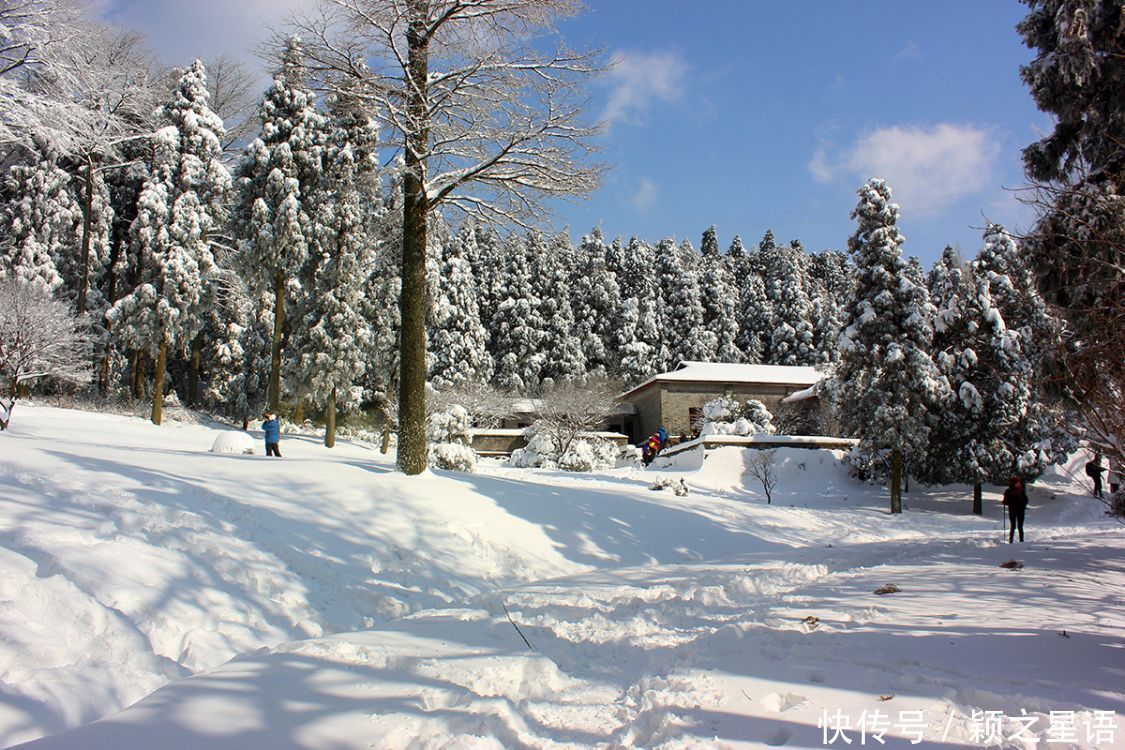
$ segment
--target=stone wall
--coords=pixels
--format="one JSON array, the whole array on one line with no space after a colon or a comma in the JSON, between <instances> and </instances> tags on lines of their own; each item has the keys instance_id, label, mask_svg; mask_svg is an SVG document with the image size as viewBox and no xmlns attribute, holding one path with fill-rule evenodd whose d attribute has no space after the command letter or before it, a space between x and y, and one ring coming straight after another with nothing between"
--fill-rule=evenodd
<instances>
[{"instance_id":1,"label":"stone wall","mask_svg":"<svg viewBox=\"0 0 1125 750\"><path fill-rule=\"evenodd\" d=\"M671 436L692 435L693 429L690 423L691 409L701 409L704 403L730 393L735 398L743 402L749 399L760 399L772 413L777 411L783 398L808 386L802 385L764 384L736 384L729 387L723 384L657 381L629 399L636 409L635 427L631 436L634 441L645 439L663 425Z\"/></svg>"}]
</instances>

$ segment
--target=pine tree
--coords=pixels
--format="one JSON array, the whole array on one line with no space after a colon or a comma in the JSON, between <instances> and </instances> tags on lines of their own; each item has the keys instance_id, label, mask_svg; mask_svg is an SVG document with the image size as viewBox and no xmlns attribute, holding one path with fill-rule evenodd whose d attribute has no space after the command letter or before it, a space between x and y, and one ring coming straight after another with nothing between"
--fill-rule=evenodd
<instances>
[{"instance_id":1,"label":"pine tree","mask_svg":"<svg viewBox=\"0 0 1125 750\"><path fill-rule=\"evenodd\" d=\"M926 448L930 430L923 416L948 398L948 386L929 356L934 310L925 287L911 281L900 247L904 240L897 227L899 208L891 200L891 191L884 181L874 177L858 191L860 200L851 217L858 220L857 232L848 240L857 268L856 302L847 310L841 342L841 356L836 375L836 405L843 426L860 439L856 457L869 464L881 463L889 452L891 488L891 513L901 513L901 484L904 456L920 457Z\"/></svg>"},{"instance_id":2,"label":"pine tree","mask_svg":"<svg viewBox=\"0 0 1125 750\"><path fill-rule=\"evenodd\" d=\"M11 166L6 177L5 191L12 198L4 205L2 219L8 230L0 258L0 276L8 274L28 282L50 294L73 292L73 287L64 287L64 280L57 263L75 255L80 217L80 211L69 189L70 175L49 158L41 158L31 164Z\"/></svg>"},{"instance_id":3,"label":"pine tree","mask_svg":"<svg viewBox=\"0 0 1125 750\"><path fill-rule=\"evenodd\" d=\"M271 410L277 410L281 395L282 349L287 307L300 304L300 278L311 253L317 253L314 228L315 194L321 183L325 121L316 109L313 95L306 85L306 72L300 40L292 36L288 41L281 65L260 107L261 135L248 146L237 170L239 201L233 220L239 235L240 264L244 277L255 293L267 290L273 294L270 372L268 402Z\"/></svg>"},{"instance_id":4,"label":"pine tree","mask_svg":"<svg viewBox=\"0 0 1125 750\"><path fill-rule=\"evenodd\" d=\"M476 242L470 226L468 231L461 231L455 239L445 245L439 277L439 292L435 299L430 344L433 360L430 369L431 382L437 390L455 388L464 384L490 382L493 372L493 361L487 349L487 331L481 320L478 304L479 296L471 265L464 255L464 242Z\"/></svg>"},{"instance_id":5,"label":"pine tree","mask_svg":"<svg viewBox=\"0 0 1125 750\"><path fill-rule=\"evenodd\" d=\"M792 245L779 247L772 244L762 252L762 261L765 266L764 283L766 295L771 307L772 315L767 361L772 364L783 365L814 365L819 358L815 346L812 322L813 318L812 309L805 291L807 283L804 273L803 251Z\"/></svg>"},{"instance_id":6,"label":"pine tree","mask_svg":"<svg viewBox=\"0 0 1125 750\"><path fill-rule=\"evenodd\" d=\"M571 284L575 263L574 251L568 234L564 232L554 236L548 246L543 247L542 243L528 243L533 247L540 248L532 258L535 294L539 301L539 315L544 324L542 344L544 357L540 377L546 387L583 380L586 374L586 357L580 341L572 305L573 294Z\"/></svg>"},{"instance_id":7,"label":"pine tree","mask_svg":"<svg viewBox=\"0 0 1125 750\"><path fill-rule=\"evenodd\" d=\"M302 297L300 326L295 336L300 380L307 385L310 400L324 409L326 422L325 447L334 447L337 413L357 403L363 391L359 386L365 366L361 353L370 348L371 327L364 315L363 297L365 280L371 275L376 248L372 236L379 217L369 196L378 195L378 126L356 99L339 94L331 100L331 121L327 126L321 184L313 202L318 251L307 292Z\"/></svg>"},{"instance_id":8,"label":"pine tree","mask_svg":"<svg viewBox=\"0 0 1125 750\"><path fill-rule=\"evenodd\" d=\"M540 301L534 292L529 244L528 238L510 235L506 247L506 260L504 298L499 304L490 325L492 350L495 359L494 382L502 389L514 392L526 392L538 387L545 360L543 345L546 325L540 314Z\"/></svg>"},{"instance_id":9,"label":"pine tree","mask_svg":"<svg viewBox=\"0 0 1125 750\"><path fill-rule=\"evenodd\" d=\"M187 351L199 331L210 301L206 294L208 277L216 270L210 242L225 221L224 204L231 187L230 175L222 161L223 121L210 109L205 67L198 59L181 76L172 102L162 108L162 115L169 124L156 133L152 172L141 194L132 233L141 258L144 282L117 303L106 316L130 346L156 356L152 418L155 424L161 424L164 381L168 353Z\"/></svg>"},{"instance_id":10,"label":"pine tree","mask_svg":"<svg viewBox=\"0 0 1125 750\"><path fill-rule=\"evenodd\" d=\"M1023 150L1024 171L1036 186L1039 217L1023 248L1044 299L1065 322L1065 344L1053 352L1059 363L1047 385L1058 395L1077 405L1085 439L1120 465L1125 462L1125 411L1121 407L1125 386L1125 325L1125 180L1125 106L1121 93L1125 86L1125 12L1120 0L1026 0L1030 12L1017 28L1036 57L1019 71L1038 107L1052 117L1053 131Z\"/></svg>"},{"instance_id":11,"label":"pine tree","mask_svg":"<svg viewBox=\"0 0 1125 750\"><path fill-rule=\"evenodd\" d=\"M713 355L716 342L703 326L703 309L700 299L698 275L684 263L685 251L678 247L670 237L659 243L655 251L654 273L659 294L659 314L663 341L657 363L658 368L669 369L682 361L708 361Z\"/></svg>"},{"instance_id":12,"label":"pine tree","mask_svg":"<svg viewBox=\"0 0 1125 750\"><path fill-rule=\"evenodd\" d=\"M586 373L589 377L604 378L618 369L620 360L614 320L621 305L620 289L615 271L611 270L600 229L596 228L583 237L578 249L571 285L574 302L573 307L578 344L586 359Z\"/></svg>"},{"instance_id":13,"label":"pine tree","mask_svg":"<svg viewBox=\"0 0 1125 750\"><path fill-rule=\"evenodd\" d=\"M761 276L751 272L741 278L740 305L738 312L739 331L736 343L742 355L743 361L754 364L765 364L772 331L772 306L766 295L765 286Z\"/></svg>"},{"instance_id":14,"label":"pine tree","mask_svg":"<svg viewBox=\"0 0 1125 750\"><path fill-rule=\"evenodd\" d=\"M986 481L1002 483L1019 468L1028 446L1021 425L1026 425L1031 403L1030 365L1020 345L1020 335L1008 330L999 311L993 306L988 277L975 266L966 266L953 248L948 248L929 276L931 298L937 310L933 346L937 365L949 383L954 397L931 417L930 448L920 474L928 480L943 483L964 482L974 485L973 513L982 514L981 484Z\"/></svg>"},{"instance_id":15,"label":"pine tree","mask_svg":"<svg viewBox=\"0 0 1125 750\"><path fill-rule=\"evenodd\" d=\"M654 272L653 249L633 236L620 253L620 271L618 275L621 292L621 303L614 328L617 332L616 346L621 358L618 375L630 385L640 382L658 372L663 363L661 351L663 343L663 332L659 323L659 293Z\"/></svg>"},{"instance_id":16,"label":"pine tree","mask_svg":"<svg viewBox=\"0 0 1125 750\"><path fill-rule=\"evenodd\" d=\"M737 307L739 298L738 289L729 273L726 261L719 253L715 227L711 226L705 233L701 242L700 283L701 302L703 309L703 325L715 341L713 361L736 363L742 361L742 353L735 344L738 333Z\"/></svg>"}]
</instances>

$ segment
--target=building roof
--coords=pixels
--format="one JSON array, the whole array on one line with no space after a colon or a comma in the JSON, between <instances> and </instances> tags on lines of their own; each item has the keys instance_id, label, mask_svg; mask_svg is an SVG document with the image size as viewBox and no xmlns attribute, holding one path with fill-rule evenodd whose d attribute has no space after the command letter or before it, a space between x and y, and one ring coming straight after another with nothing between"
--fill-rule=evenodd
<instances>
[{"instance_id":1,"label":"building roof","mask_svg":"<svg viewBox=\"0 0 1125 750\"><path fill-rule=\"evenodd\" d=\"M718 363L682 361L673 371L658 374L623 394L620 398L625 398L657 382L683 382L710 383L718 385L733 384L762 384L787 385L807 387L815 384L824 378L824 374L813 367L772 365Z\"/></svg>"}]
</instances>

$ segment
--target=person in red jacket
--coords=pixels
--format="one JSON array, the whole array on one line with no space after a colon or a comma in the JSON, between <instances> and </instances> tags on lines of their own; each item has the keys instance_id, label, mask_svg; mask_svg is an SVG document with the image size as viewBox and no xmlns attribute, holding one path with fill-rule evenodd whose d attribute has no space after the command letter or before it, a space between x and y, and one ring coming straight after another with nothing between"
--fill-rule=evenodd
<instances>
[{"instance_id":1,"label":"person in red jacket","mask_svg":"<svg viewBox=\"0 0 1125 750\"><path fill-rule=\"evenodd\" d=\"M1024 542L1024 526L1025 512L1029 501L1021 479L1017 476L1012 476L1009 480L1008 486L1004 493L1002 504L1007 505L1010 522L1009 543L1013 543L1015 534L1018 525L1020 543Z\"/></svg>"}]
</instances>

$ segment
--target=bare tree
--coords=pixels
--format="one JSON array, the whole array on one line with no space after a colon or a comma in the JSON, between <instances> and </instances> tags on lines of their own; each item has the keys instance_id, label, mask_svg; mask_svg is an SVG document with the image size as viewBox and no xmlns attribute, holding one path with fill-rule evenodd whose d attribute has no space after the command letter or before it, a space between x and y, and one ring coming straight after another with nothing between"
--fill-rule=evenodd
<instances>
[{"instance_id":1,"label":"bare tree","mask_svg":"<svg viewBox=\"0 0 1125 750\"><path fill-rule=\"evenodd\" d=\"M776 448L769 450L757 450L747 456L747 472L760 482L767 497L767 504L772 504L772 492L776 485L778 480L775 461Z\"/></svg>"},{"instance_id":2,"label":"bare tree","mask_svg":"<svg viewBox=\"0 0 1125 750\"><path fill-rule=\"evenodd\" d=\"M619 383L602 379L592 379L582 383L565 382L544 390L535 401L538 417L535 426L551 436L560 456L566 454L574 441L584 434L597 430L614 412L618 405L617 396L622 390Z\"/></svg>"},{"instance_id":3,"label":"bare tree","mask_svg":"<svg viewBox=\"0 0 1125 750\"><path fill-rule=\"evenodd\" d=\"M511 416L513 396L497 389L488 383L474 382L465 382L455 387L436 392L430 400L435 411L454 404L463 406L472 417L475 426L487 428L499 427L505 417Z\"/></svg>"},{"instance_id":4,"label":"bare tree","mask_svg":"<svg viewBox=\"0 0 1125 750\"><path fill-rule=\"evenodd\" d=\"M30 284L12 277L0 280L0 430L7 429L22 385L34 379L49 377L64 381L81 383L89 379L89 342L70 306Z\"/></svg>"},{"instance_id":5,"label":"bare tree","mask_svg":"<svg viewBox=\"0 0 1125 750\"><path fill-rule=\"evenodd\" d=\"M580 86L597 69L594 53L576 53L561 45L544 55L536 38L552 32L554 19L574 14L579 8L578 0L322 0L317 12L295 18L293 23L307 45L309 70L329 91L344 91L366 104L396 142L403 158L403 222L399 406L400 422L398 464L403 473L416 474L425 470L426 291L425 262L428 223L433 213L446 205L484 218L526 225L543 215L543 198L588 194L599 184L601 168L586 162L595 128L583 123L584 98Z\"/></svg>"},{"instance_id":6,"label":"bare tree","mask_svg":"<svg viewBox=\"0 0 1125 750\"><path fill-rule=\"evenodd\" d=\"M223 120L226 129L222 144L224 153L235 156L240 152L245 142L253 136L258 126L256 114L259 96L256 77L242 61L228 54L223 54L206 61L211 107Z\"/></svg>"}]
</instances>

